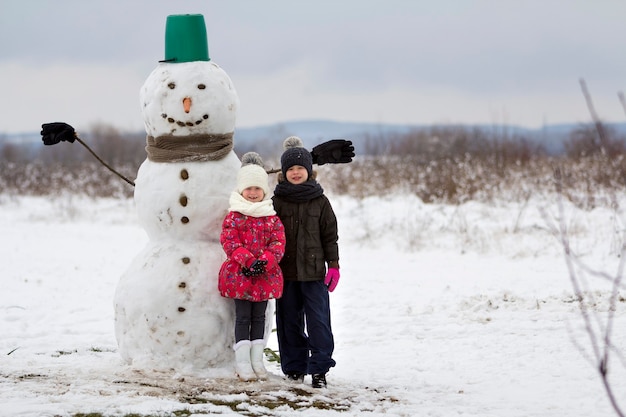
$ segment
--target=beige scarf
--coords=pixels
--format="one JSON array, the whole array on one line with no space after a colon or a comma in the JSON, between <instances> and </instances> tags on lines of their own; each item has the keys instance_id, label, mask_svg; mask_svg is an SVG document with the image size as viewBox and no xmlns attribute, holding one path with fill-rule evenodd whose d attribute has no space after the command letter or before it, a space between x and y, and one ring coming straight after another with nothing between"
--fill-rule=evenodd
<instances>
[{"instance_id":1,"label":"beige scarf","mask_svg":"<svg viewBox=\"0 0 626 417\"><path fill-rule=\"evenodd\" d=\"M233 148L233 132L222 134L208 134L181 136L164 135L156 138L148 135L146 140L147 144L146 149L148 155L148 159L154 162L183 162L198 161L202 162L219 160L225 157Z\"/></svg>"},{"instance_id":2,"label":"beige scarf","mask_svg":"<svg viewBox=\"0 0 626 417\"><path fill-rule=\"evenodd\" d=\"M237 192L233 191L230 196L229 203L229 211L235 211L250 217L263 217L277 215L273 207L273 201L267 195L264 200L257 202L250 202Z\"/></svg>"}]
</instances>

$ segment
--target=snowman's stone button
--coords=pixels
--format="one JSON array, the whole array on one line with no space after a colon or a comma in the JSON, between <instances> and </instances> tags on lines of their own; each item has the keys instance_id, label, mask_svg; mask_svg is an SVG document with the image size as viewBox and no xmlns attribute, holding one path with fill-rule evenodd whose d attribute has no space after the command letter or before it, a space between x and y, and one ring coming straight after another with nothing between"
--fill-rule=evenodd
<instances>
[{"instance_id":1,"label":"snowman's stone button","mask_svg":"<svg viewBox=\"0 0 626 417\"><path fill-rule=\"evenodd\" d=\"M187 310L183 307L178 307L178 311L181 312L183 312Z\"/></svg>"},{"instance_id":2,"label":"snowman's stone button","mask_svg":"<svg viewBox=\"0 0 626 417\"><path fill-rule=\"evenodd\" d=\"M178 286L180 288L186 288L186 283L184 282L180 282Z\"/></svg>"},{"instance_id":3,"label":"snowman's stone button","mask_svg":"<svg viewBox=\"0 0 626 417\"><path fill-rule=\"evenodd\" d=\"M184 257L183 256L182 261L185 264L189 264L190 262L190 258L188 257Z\"/></svg>"},{"instance_id":4,"label":"snowman's stone button","mask_svg":"<svg viewBox=\"0 0 626 417\"><path fill-rule=\"evenodd\" d=\"M189 223L189 218L187 216L183 216L181 219L181 221L184 225L185 224Z\"/></svg>"},{"instance_id":5,"label":"snowman's stone button","mask_svg":"<svg viewBox=\"0 0 626 417\"><path fill-rule=\"evenodd\" d=\"M181 206L186 207L188 203L188 199L187 196L184 195L180 197L179 201L181 205Z\"/></svg>"},{"instance_id":6,"label":"snowman's stone button","mask_svg":"<svg viewBox=\"0 0 626 417\"><path fill-rule=\"evenodd\" d=\"M189 174L187 170L186 169L182 169L180 173L180 175L183 180L187 180L189 178Z\"/></svg>"}]
</instances>

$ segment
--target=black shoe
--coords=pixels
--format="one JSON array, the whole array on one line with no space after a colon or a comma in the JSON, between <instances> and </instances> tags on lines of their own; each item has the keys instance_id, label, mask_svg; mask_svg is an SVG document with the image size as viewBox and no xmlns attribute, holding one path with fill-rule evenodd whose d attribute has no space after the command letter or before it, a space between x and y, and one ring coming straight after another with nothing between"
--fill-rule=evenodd
<instances>
[{"instance_id":1,"label":"black shoe","mask_svg":"<svg viewBox=\"0 0 626 417\"><path fill-rule=\"evenodd\" d=\"M312 377L312 387L315 388L325 388L327 385L325 374L313 374Z\"/></svg>"},{"instance_id":2,"label":"black shoe","mask_svg":"<svg viewBox=\"0 0 626 417\"><path fill-rule=\"evenodd\" d=\"M290 372L285 375L287 375L287 379L291 381L298 382L302 383L304 379L304 374L302 373L294 372Z\"/></svg>"}]
</instances>

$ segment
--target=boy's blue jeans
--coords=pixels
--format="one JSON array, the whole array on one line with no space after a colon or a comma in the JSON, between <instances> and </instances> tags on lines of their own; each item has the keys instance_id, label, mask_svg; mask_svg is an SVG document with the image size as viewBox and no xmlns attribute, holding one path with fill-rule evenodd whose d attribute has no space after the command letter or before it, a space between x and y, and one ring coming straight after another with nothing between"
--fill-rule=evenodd
<instances>
[{"instance_id":1,"label":"boy's blue jeans","mask_svg":"<svg viewBox=\"0 0 626 417\"><path fill-rule=\"evenodd\" d=\"M334 348L334 340L331 327L329 295L328 290L323 280L306 282L284 280L283 296L276 301L276 310L277 332L281 361L281 366L283 373L317 374L324 374L335 365L332 355Z\"/></svg>"}]
</instances>

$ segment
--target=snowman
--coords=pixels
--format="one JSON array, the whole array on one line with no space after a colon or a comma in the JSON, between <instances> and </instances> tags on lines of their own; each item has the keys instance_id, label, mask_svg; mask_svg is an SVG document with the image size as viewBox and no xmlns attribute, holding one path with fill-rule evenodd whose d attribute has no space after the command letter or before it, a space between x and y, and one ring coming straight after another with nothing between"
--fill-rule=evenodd
<instances>
[{"instance_id":1,"label":"snowman","mask_svg":"<svg viewBox=\"0 0 626 417\"><path fill-rule=\"evenodd\" d=\"M202 15L170 15L166 23L165 57L147 78L140 91L140 101L147 137L147 158L140 167L135 182L134 198L139 221L147 233L149 241L119 280L114 299L115 317L115 332L121 356L133 367L195 373L233 363L234 315L232 303L221 297L217 289L217 273L225 257L219 241L221 223L227 211L230 192L235 188L236 176L241 164L233 150L233 137L239 100L231 79L219 66L209 59L205 23Z\"/></svg>"},{"instance_id":2,"label":"snowman","mask_svg":"<svg viewBox=\"0 0 626 417\"><path fill-rule=\"evenodd\" d=\"M232 373L234 361L234 308L232 300L220 296L217 284L218 272L225 256L219 240L222 222L227 212L230 193L235 189L237 174L241 164L233 150L233 138L239 99L229 76L209 58L205 23L202 14L169 15L166 22L165 57L147 78L140 91L140 102L147 138L147 158L140 167L134 184L105 163L79 138L71 125L61 122L43 124L41 134L44 145L78 141L111 171L135 187L134 198L139 221L149 238L145 247L134 259L119 281L114 296L115 332L121 357L134 368L210 376L220 369ZM334 139L318 145L311 150L314 165L350 163L355 155L351 140ZM265 341L271 332L274 303L268 302Z\"/></svg>"}]
</instances>

